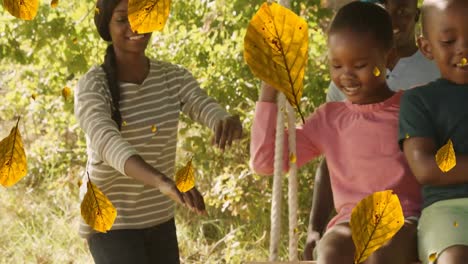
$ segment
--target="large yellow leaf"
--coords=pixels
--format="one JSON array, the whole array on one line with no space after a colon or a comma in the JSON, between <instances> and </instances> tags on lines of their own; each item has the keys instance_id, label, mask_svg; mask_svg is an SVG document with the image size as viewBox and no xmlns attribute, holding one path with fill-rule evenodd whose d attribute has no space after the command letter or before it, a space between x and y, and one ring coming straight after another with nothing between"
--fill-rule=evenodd
<instances>
[{"instance_id":1,"label":"large yellow leaf","mask_svg":"<svg viewBox=\"0 0 468 264\"><path fill-rule=\"evenodd\" d=\"M16 125L12 130L9 135L0 142L0 184L6 187L12 186L26 175L27 171L27 164L26 157L20 133L18 128L19 118Z\"/></svg>"},{"instance_id":2,"label":"large yellow leaf","mask_svg":"<svg viewBox=\"0 0 468 264\"><path fill-rule=\"evenodd\" d=\"M18 18L25 20L32 20L36 16L39 4L39 0L3 0L3 4L6 10L12 15Z\"/></svg>"},{"instance_id":3,"label":"large yellow leaf","mask_svg":"<svg viewBox=\"0 0 468 264\"><path fill-rule=\"evenodd\" d=\"M436 162L441 171L446 172L450 171L456 164L456 157L452 141L449 139L447 143L438 150L436 154Z\"/></svg>"},{"instance_id":4,"label":"large yellow leaf","mask_svg":"<svg viewBox=\"0 0 468 264\"><path fill-rule=\"evenodd\" d=\"M308 45L308 27L306 21L298 16L290 10L282 6L275 3L264 3L251 20L244 39L244 58L254 75L284 93L291 104L299 109L299 104L303 89L303 80L305 69L307 63Z\"/></svg>"},{"instance_id":5,"label":"large yellow leaf","mask_svg":"<svg viewBox=\"0 0 468 264\"><path fill-rule=\"evenodd\" d=\"M169 15L171 0L129 0L128 5L128 17L132 30L140 34L147 33L158 30L161 31L164 27Z\"/></svg>"},{"instance_id":6,"label":"large yellow leaf","mask_svg":"<svg viewBox=\"0 0 468 264\"><path fill-rule=\"evenodd\" d=\"M87 191L85 195L81 204L81 214L86 223L90 226L95 230L104 233L111 229L117 215L117 211L109 199L100 191L98 187L91 182L88 177L87 187Z\"/></svg>"},{"instance_id":7,"label":"large yellow leaf","mask_svg":"<svg viewBox=\"0 0 468 264\"><path fill-rule=\"evenodd\" d=\"M176 185L180 192L186 192L192 189L195 185L195 176L194 169L192 165L192 159L190 159L185 166L177 171L175 179Z\"/></svg>"},{"instance_id":8,"label":"large yellow leaf","mask_svg":"<svg viewBox=\"0 0 468 264\"><path fill-rule=\"evenodd\" d=\"M360 263L366 260L372 253L378 249L393 237L400 229L404 223L404 217L400 202L397 196L390 190L375 193L365 198L353 209L350 222L352 233L352 238L356 248L355 259L355 263Z\"/></svg>"}]
</instances>

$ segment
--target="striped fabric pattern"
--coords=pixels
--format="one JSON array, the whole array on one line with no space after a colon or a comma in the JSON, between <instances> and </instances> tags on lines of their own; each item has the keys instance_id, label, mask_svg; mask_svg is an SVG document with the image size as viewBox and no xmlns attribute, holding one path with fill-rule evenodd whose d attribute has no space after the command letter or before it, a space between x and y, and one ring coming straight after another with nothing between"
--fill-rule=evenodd
<instances>
[{"instance_id":1,"label":"striped fabric pattern","mask_svg":"<svg viewBox=\"0 0 468 264\"><path fill-rule=\"evenodd\" d=\"M134 229L150 227L165 222L174 217L174 203L156 188L146 185L124 174L124 167L126 160L133 155L139 154L144 160L169 177L173 177L175 161L179 115L181 111L194 120L209 127L214 130L216 123L229 115L220 105L203 91L190 73L182 67L161 61L151 61L149 74L142 84L120 83L121 98L120 105L123 123L120 131L112 118L111 97L104 72L101 67L94 67L79 80L75 95L75 114L81 127L86 135L88 158L87 170L91 179L108 197L117 209L117 216L112 229ZM94 232L81 218L79 234L85 238ZM87 179L85 174L82 187L82 195L84 195Z\"/></svg>"}]
</instances>

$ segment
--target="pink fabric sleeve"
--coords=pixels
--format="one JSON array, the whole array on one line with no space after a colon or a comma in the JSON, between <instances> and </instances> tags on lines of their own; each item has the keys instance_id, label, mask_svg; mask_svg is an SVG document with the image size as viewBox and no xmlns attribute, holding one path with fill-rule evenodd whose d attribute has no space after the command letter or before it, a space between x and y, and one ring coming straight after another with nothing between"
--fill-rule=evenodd
<instances>
[{"instance_id":1,"label":"pink fabric sleeve","mask_svg":"<svg viewBox=\"0 0 468 264\"><path fill-rule=\"evenodd\" d=\"M250 155L250 166L256 173L264 175L269 175L273 174L274 162L275 137L276 131L277 106L276 103L261 102L257 102L251 134ZM299 167L303 165L315 157L321 154L320 139L320 117L315 113L307 119L305 125L301 127L297 127L296 133L297 149L297 163ZM284 165L283 167L286 172L289 168L289 161L287 131L286 131L284 143Z\"/></svg>"}]
</instances>

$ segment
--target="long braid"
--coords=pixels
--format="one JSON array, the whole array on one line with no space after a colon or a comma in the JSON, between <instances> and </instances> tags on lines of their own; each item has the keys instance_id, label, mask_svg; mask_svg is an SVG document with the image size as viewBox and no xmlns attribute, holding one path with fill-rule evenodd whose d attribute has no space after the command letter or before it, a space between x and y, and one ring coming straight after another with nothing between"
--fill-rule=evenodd
<instances>
[{"instance_id":1,"label":"long braid","mask_svg":"<svg viewBox=\"0 0 468 264\"><path fill-rule=\"evenodd\" d=\"M104 63L101 65L103 69L106 74L106 77L108 82L108 86L111 94L113 107L112 110L112 119L118 124L119 130L121 129L122 119L119 103L120 99L120 89L118 84L117 75L117 66L116 62L114 49L111 43L106 50L106 54L104 59Z\"/></svg>"}]
</instances>

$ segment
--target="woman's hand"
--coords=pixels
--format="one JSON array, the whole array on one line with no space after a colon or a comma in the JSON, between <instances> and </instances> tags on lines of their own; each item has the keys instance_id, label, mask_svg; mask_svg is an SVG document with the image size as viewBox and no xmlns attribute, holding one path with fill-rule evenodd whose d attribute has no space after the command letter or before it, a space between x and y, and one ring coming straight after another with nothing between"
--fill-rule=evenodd
<instances>
[{"instance_id":1,"label":"woman's hand","mask_svg":"<svg viewBox=\"0 0 468 264\"><path fill-rule=\"evenodd\" d=\"M242 132L243 128L238 115L233 115L235 116L231 116L224 118L226 119L221 120L216 124L214 142L212 142L222 150L224 150L227 144L228 148L232 145L232 141L238 139L242 138Z\"/></svg>"},{"instance_id":2,"label":"woman's hand","mask_svg":"<svg viewBox=\"0 0 468 264\"><path fill-rule=\"evenodd\" d=\"M195 187L188 191L184 193L180 192L177 187L173 180L165 176L160 178L158 185L159 190L170 198L178 203L187 207L198 214L202 215L206 214L204 199L201 194Z\"/></svg>"}]
</instances>

